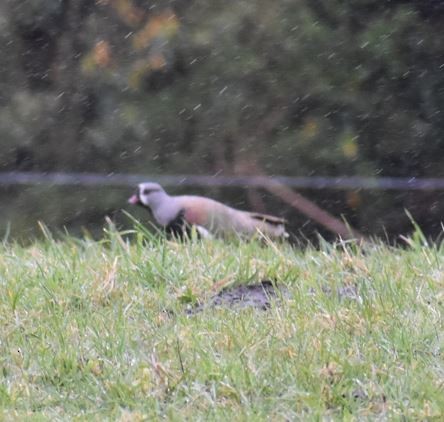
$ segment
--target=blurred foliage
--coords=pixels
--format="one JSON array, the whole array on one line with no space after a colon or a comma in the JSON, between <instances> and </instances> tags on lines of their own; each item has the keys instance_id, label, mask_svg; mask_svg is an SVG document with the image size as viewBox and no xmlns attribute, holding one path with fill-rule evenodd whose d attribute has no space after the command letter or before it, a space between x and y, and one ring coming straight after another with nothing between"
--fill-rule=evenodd
<instances>
[{"instance_id":1,"label":"blurred foliage","mask_svg":"<svg viewBox=\"0 0 444 422\"><path fill-rule=\"evenodd\" d=\"M0 171L21 170L157 173L248 174L262 168L266 173L287 175L444 177L444 50L443 1L312 0L236 1L172 0L168 2L141 0L6 0L0 3L0 47L3 59L0 71ZM427 233L438 234L443 207L442 193L356 192L304 192L335 215L342 215L364 233L391 235L406 231L410 224L403 211L407 207ZM12 219L18 208L23 215L20 224L35 224L32 217L37 203L20 188L1 190L2 220ZM88 198L88 211L78 200L72 206L86 211L68 225L76 228L87 223L92 213L99 222L111 202L117 209L125 203L125 196L114 190ZM68 222L44 197L38 204L41 213L58 227ZM240 192L212 191L213 195L238 205L248 198ZM306 218L287 209L286 213L296 226L304 225ZM56 203L71 203L64 191L58 191ZM272 213L282 204L273 201L264 205ZM308 234L315 228L311 223L302 230Z\"/></svg>"}]
</instances>

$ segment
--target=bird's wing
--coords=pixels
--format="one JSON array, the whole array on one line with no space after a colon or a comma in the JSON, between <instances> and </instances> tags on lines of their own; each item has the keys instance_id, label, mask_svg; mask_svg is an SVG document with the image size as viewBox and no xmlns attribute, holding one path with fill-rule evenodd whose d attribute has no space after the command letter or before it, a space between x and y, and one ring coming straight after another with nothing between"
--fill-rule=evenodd
<instances>
[{"instance_id":1,"label":"bird's wing","mask_svg":"<svg viewBox=\"0 0 444 422\"><path fill-rule=\"evenodd\" d=\"M197 196L179 196L181 197L176 197L184 214L184 217L187 223L200 226L207 227L209 223L212 219L215 212L215 208L217 207L216 202L208 198L201 197Z\"/></svg>"},{"instance_id":2,"label":"bird's wing","mask_svg":"<svg viewBox=\"0 0 444 422\"><path fill-rule=\"evenodd\" d=\"M251 235L255 233L259 230L266 234L274 236L280 236L285 234L284 219L269 215L258 213L243 211L231 208L217 201L208 198L196 196L182 196L176 198L183 212L183 216L187 223L194 225L203 227L213 234L222 234L235 233Z\"/></svg>"}]
</instances>

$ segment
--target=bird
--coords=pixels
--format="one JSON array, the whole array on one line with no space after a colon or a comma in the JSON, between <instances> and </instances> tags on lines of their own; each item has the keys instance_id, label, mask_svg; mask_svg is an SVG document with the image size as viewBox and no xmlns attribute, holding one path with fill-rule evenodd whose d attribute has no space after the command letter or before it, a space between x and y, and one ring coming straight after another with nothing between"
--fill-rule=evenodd
<instances>
[{"instance_id":1,"label":"bird","mask_svg":"<svg viewBox=\"0 0 444 422\"><path fill-rule=\"evenodd\" d=\"M129 198L128 202L133 205L139 205L149 210L157 223L164 228L168 234L181 238L186 234L190 235L193 226L198 234L202 238L236 236L249 239L258 233L270 238L285 238L289 236L285 229L285 219L265 214L245 211L233 208L222 203L207 197L190 195L174 196L169 195L159 184L151 182L138 184L136 193Z\"/></svg>"}]
</instances>

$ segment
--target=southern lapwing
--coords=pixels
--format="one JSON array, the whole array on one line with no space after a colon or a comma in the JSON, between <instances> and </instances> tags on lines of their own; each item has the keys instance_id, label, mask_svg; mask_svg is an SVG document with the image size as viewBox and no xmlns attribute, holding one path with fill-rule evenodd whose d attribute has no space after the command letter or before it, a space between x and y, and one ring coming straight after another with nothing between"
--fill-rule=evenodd
<instances>
[{"instance_id":1,"label":"southern lapwing","mask_svg":"<svg viewBox=\"0 0 444 422\"><path fill-rule=\"evenodd\" d=\"M194 226L200 237L226 237L232 235L236 235L240 237L252 237L255 233L260 233L270 238L289 237L285 229L285 220L277 217L258 213L243 211L232 208L212 199L199 196L169 196L158 183L140 183L136 193L127 201L131 204L140 205L149 210L158 224L166 229L167 233L181 237Z\"/></svg>"}]
</instances>

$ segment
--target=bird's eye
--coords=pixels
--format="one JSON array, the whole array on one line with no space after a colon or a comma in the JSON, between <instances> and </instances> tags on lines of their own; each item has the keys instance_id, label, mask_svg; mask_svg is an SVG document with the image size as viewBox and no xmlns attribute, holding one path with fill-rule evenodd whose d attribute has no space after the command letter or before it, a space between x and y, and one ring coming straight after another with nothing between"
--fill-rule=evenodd
<instances>
[{"instance_id":1,"label":"bird's eye","mask_svg":"<svg viewBox=\"0 0 444 422\"><path fill-rule=\"evenodd\" d=\"M159 189L155 188L145 188L142 192L143 195L148 195L154 192L159 192Z\"/></svg>"}]
</instances>

